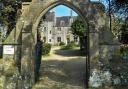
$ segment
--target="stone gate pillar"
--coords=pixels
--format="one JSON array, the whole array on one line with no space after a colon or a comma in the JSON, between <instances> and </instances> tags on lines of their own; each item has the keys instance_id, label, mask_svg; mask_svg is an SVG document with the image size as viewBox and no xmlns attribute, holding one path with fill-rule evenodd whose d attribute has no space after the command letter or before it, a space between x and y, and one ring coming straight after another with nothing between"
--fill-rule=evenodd
<instances>
[{"instance_id":1,"label":"stone gate pillar","mask_svg":"<svg viewBox=\"0 0 128 89\"><path fill-rule=\"evenodd\" d=\"M33 35L31 29L32 31L32 26L30 22L29 24L25 25L23 30L22 31L22 51L21 55L22 53L21 64L21 70L22 84L22 88L25 89L26 86L27 88L27 89L32 87L32 85L34 82L34 40Z\"/></svg>"}]
</instances>

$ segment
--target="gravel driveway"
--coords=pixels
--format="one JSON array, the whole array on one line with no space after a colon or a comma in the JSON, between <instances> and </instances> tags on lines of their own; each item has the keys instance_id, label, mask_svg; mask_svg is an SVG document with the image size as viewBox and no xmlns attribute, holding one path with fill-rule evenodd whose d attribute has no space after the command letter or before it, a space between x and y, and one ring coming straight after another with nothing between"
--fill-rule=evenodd
<instances>
[{"instance_id":1,"label":"gravel driveway","mask_svg":"<svg viewBox=\"0 0 128 89\"><path fill-rule=\"evenodd\" d=\"M85 62L86 57L85 56L81 56L80 53L79 49L63 50L59 50L59 47L53 47L51 51L51 55L48 57L43 57L42 60L40 72L40 79L38 83L32 88L35 89L86 89L84 88L85 86L85 68L86 64L85 66L86 60Z\"/></svg>"}]
</instances>

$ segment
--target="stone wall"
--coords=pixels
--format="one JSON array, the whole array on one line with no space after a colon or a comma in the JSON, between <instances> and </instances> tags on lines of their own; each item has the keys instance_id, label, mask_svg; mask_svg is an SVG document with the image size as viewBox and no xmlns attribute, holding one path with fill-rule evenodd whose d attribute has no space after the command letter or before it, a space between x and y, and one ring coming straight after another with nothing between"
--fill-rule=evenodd
<instances>
[{"instance_id":1,"label":"stone wall","mask_svg":"<svg viewBox=\"0 0 128 89\"><path fill-rule=\"evenodd\" d=\"M15 62L13 57L15 56L13 55L3 55L3 59L0 60L0 89L13 89L17 86L18 80L20 75L19 74L18 68L16 67Z\"/></svg>"}]
</instances>

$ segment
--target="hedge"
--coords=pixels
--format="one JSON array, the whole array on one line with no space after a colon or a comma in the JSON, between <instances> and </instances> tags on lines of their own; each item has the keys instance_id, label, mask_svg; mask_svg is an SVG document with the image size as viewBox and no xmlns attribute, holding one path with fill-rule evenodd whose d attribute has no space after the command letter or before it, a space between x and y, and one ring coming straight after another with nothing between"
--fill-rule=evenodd
<instances>
[{"instance_id":1,"label":"hedge","mask_svg":"<svg viewBox=\"0 0 128 89\"><path fill-rule=\"evenodd\" d=\"M51 44L45 43L43 44L42 45L42 55L46 55L50 53L51 49Z\"/></svg>"},{"instance_id":2,"label":"hedge","mask_svg":"<svg viewBox=\"0 0 128 89\"><path fill-rule=\"evenodd\" d=\"M61 43L58 45L63 46L66 44L64 42L59 42Z\"/></svg>"}]
</instances>

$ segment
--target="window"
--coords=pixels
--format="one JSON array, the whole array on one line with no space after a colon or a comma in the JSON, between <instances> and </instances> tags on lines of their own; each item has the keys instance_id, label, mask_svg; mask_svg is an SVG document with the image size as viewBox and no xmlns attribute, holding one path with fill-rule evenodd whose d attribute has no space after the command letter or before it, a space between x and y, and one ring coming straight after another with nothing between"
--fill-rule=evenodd
<instances>
[{"instance_id":1,"label":"window","mask_svg":"<svg viewBox=\"0 0 128 89\"><path fill-rule=\"evenodd\" d=\"M61 37L57 37L57 42L61 42Z\"/></svg>"},{"instance_id":2,"label":"window","mask_svg":"<svg viewBox=\"0 0 128 89\"><path fill-rule=\"evenodd\" d=\"M67 38L67 43L70 43L70 38Z\"/></svg>"},{"instance_id":3,"label":"window","mask_svg":"<svg viewBox=\"0 0 128 89\"><path fill-rule=\"evenodd\" d=\"M46 27L44 27L44 31L46 31Z\"/></svg>"},{"instance_id":4,"label":"window","mask_svg":"<svg viewBox=\"0 0 128 89\"><path fill-rule=\"evenodd\" d=\"M49 33L51 34L51 29Z\"/></svg>"},{"instance_id":5,"label":"window","mask_svg":"<svg viewBox=\"0 0 128 89\"><path fill-rule=\"evenodd\" d=\"M45 44L46 40L46 37L43 37L43 41Z\"/></svg>"},{"instance_id":6,"label":"window","mask_svg":"<svg viewBox=\"0 0 128 89\"><path fill-rule=\"evenodd\" d=\"M51 42L51 39L49 39L49 42Z\"/></svg>"},{"instance_id":7,"label":"window","mask_svg":"<svg viewBox=\"0 0 128 89\"><path fill-rule=\"evenodd\" d=\"M64 26L65 23L62 19L60 22L60 26Z\"/></svg>"},{"instance_id":8,"label":"window","mask_svg":"<svg viewBox=\"0 0 128 89\"><path fill-rule=\"evenodd\" d=\"M78 38L76 37L74 37L74 42L78 42Z\"/></svg>"},{"instance_id":9,"label":"window","mask_svg":"<svg viewBox=\"0 0 128 89\"><path fill-rule=\"evenodd\" d=\"M59 26L58 31L61 31L61 27L60 28Z\"/></svg>"}]
</instances>

